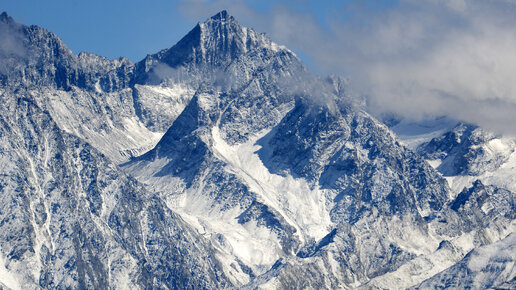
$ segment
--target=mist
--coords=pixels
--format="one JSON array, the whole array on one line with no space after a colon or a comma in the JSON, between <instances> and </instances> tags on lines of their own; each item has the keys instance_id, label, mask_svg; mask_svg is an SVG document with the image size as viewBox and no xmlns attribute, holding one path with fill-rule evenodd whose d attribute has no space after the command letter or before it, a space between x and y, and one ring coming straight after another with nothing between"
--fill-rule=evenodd
<instances>
[{"instance_id":1,"label":"mist","mask_svg":"<svg viewBox=\"0 0 516 290\"><path fill-rule=\"evenodd\" d=\"M516 54L516 0L445 0L348 1L321 12L310 10L310 1L302 1L301 9L294 1L285 1L280 4L271 4L265 9L257 9L248 1L218 1L185 1L180 6L182 12L190 18L202 19L225 8L244 25L252 27L261 32L265 32L276 42L290 48L307 60L311 70L320 75L337 74L349 78L351 87L354 93L367 99L368 110L374 114L390 113L416 120L441 116L448 116L501 133L516 134ZM378 4L388 2L380 10Z\"/></svg>"},{"instance_id":2,"label":"mist","mask_svg":"<svg viewBox=\"0 0 516 290\"><path fill-rule=\"evenodd\" d=\"M18 58L23 58L27 52L23 43L23 33L20 28L20 26L15 23L10 21L10 19L5 19L5 21L0 21L0 73L4 74L8 73L10 69L14 64Z\"/></svg>"}]
</instances>

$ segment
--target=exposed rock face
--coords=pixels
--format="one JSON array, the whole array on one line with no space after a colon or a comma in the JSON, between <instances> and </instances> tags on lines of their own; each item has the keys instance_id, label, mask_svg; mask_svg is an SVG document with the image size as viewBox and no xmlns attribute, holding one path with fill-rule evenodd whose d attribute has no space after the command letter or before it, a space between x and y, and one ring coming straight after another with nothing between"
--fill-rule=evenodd
<instances>
[{"instance_id":1,"label":"exposed rock face","mask_svg":"<svg viewBox=\"0 0 516 290\"><path fill-rule=\"evenodd\" d=\"M1 46L0 53L2 60L0 70L0 79L3 86L32 88L46 86L58 89L69 90L73 87L92 90L99 88L106 92L121 90L128 86L132 77L134 65L128 60L123 57L112 61L89 53L82 53L75 56L56 35L42 28L35 26L28 27L17 23L4 12L0 24L0 34L7 43Z\"/></svg>"},{"instance_id":2,"label":"exposed rock face","mask_svg":"<svg viewBox=\"0 0 516 290\"><path fill-rule=\"evenodd\" d=\"M122 58L111 60L88 53L73 54L55 34L37 26L24 26L15 22L4 12L0 22L0 36L6 41L0 48L0 81L2 93L15 96L24 93L32 96L39 107L49 112L61 129L73 134L90 143L116 163L127 161L131 156L138 155L152 148L182 110L195 92L186 85L178 84L166 88L159 86L132 85L134 78L134 65L129 60Z\"/></svg>"}]
</instances>

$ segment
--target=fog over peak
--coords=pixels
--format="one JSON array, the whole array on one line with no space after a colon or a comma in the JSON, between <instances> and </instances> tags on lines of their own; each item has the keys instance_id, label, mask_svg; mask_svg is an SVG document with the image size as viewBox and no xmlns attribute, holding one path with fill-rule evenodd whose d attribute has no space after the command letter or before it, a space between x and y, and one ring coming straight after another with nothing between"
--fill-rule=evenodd
<instances>
[{"instance_id":1,"label":"fog over peak","mask_svg":"<svg viewBox=\"0 0 516 290\"><path fill-rule=\"evenodd\" d=\"M270 35L273 41L284 45L310 60L308 64L316 73L324 75L334 73L348 77L355 93L367 97L370 112L374 113L391 112L413 119L444 115L482 126L501 133L516 134L516 83L514 79L516 72L516 17L516 1L508 0L426 0L422 1L408 0L392 1L384 7L353 1L348 1L324 12L324 20L305 3L305 8L295 8L294 1L285 1L281 4L272 4L266 9L257 9L246 1L185 1L181 6L183 12L195 19L226 8L244 25L253 27Z\"/></svg>"}]
</instances>

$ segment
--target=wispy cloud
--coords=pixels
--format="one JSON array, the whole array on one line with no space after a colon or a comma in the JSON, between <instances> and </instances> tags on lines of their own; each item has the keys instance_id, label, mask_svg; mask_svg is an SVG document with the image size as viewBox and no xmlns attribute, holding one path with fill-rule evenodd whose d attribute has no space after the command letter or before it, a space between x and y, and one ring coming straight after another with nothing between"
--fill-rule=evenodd
<instances>
[{"instance_id":1,"label":"wispy cloud","mask_svg":"<svg viewBox=\"0 0 516 290\"><path fill-rule=\"evenodd\" d=\"M0 73L4 74L8 72L10 67L18 60L16 59L24 57L27 52L23 44L23 33L20 28L20 26L15 23L9 23L0 21Z\"/></svg>"},{"instance_id":2,"label":"wispy cloud","mask_svg":"<svg viewBox=\"0 0 516 290\"><path fill-rule=\"evenodd\" d=\"M369 1L347 1L323 12L314 12L310 9L310 1L302 1L307 9L302 9L288 1L258 9L247 1L229 1L225 0L207 1L183 1L182 12L199 20L222 9L226 9L244 24L271 35L273 40L309 57L313 61L312 68L319 73L338 73L349 77L356 92L367 96L370 110L379 113L387 111L415 119L438 115L448 115L501 132L516 133L516 54L516 1L506 0L399 0L379 9ZM379 4L390 1L375 1Z\"/></svg>"}]
</instances>

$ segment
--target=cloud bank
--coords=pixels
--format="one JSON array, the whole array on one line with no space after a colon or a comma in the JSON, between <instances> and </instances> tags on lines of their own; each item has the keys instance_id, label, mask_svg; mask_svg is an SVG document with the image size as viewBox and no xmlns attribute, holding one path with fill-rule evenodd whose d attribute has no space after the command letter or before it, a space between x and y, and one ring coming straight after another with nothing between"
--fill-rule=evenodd
<instances>
[{"instance_id":1,"label":"cloud bank","mask_svg":"<svg viewBox=\"0 0 516 290\"><path fill-rule=\"evenodd\" d=\"M231 1L223 0L207 1L184 1L180 6L184 14L199 20L225 8L243 24L270 35L273 40L292 49L309 61L309 66L319 74L337 73L348 77L355 92L367 97L369 110L375 113L392 112L415 120L435 116L446 115L485 127L499 132L516 134L516 16L516 0L453 0L343 1L339 4L322 4L322 8L313 9L317 3L309 1L284 1L280 4L265 1L259 8L250 1Z\"/></svg>"}]
</instances>

